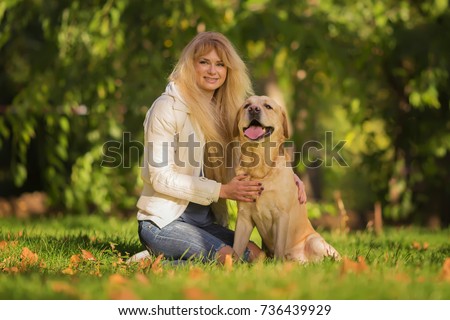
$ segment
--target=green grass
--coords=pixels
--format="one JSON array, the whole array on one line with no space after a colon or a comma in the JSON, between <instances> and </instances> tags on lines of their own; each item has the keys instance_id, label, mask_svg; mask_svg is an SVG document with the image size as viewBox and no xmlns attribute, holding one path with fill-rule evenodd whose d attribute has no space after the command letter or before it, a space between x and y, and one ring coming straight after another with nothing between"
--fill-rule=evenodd
<instances>
[{"instance_id":1,"label":"green grass","mask_svg":"<svg viewBox=\"0 0 450 320\"><path fill-rule=\"evenodd\" d=\"M367 232L355 232L345 235L323 232L323 236L344 256L356 261L360 255L365 259L367 270L353 273L344 267L342 262L325 261L321 263L303 266L294 264L269 261L253 264L234 264L231 269L211 263L205 265L194 261L186 265L175 266L168 264L143 266L138 264L127 265L123 261L131 254L142 250L137 235L137 224L133 217L128 219L104 218L95 216L77 217L67 217L27 220L3 219L0 228L0 247L0 299L217 299L450 299L450 281L442 279L443 262L450 254L450 229L437 232L414 228L387 229L381 237ZM76 264L70 264L70 258L74 255L81 255L82 250L88 250L97 260L82 260ZM38 262L29 262L20 257L25 246L38 255ZM413 242L421 244L428 243L427 250L414 248ZM70 266L74 274L70 275L63 272Z\"/></svg>"}]
</instances>

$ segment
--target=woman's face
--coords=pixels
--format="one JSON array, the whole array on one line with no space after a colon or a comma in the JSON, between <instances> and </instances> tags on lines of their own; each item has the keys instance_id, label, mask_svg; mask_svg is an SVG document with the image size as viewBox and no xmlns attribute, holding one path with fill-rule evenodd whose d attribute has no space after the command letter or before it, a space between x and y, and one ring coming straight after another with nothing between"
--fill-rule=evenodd
<instances>
[{"instance_id":1,"label":"woman's face","mask_svg":"<svg viewBox=\"0 0 450 320\"><path fill-rule=\"evenodd\" d=\"M226 79L227 75L227 68L224 63L219 57L215 49L201 56L195 61L196 81L198 86L204 91L208 94L213 95L215 90L222 86Z\"/></svg>"}]
</instances>

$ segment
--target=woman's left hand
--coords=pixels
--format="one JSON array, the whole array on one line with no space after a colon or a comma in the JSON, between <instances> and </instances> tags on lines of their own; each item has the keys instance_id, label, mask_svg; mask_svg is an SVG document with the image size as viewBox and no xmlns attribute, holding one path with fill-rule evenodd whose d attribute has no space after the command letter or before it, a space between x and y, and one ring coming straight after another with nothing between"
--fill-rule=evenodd
<instances>
[{"instance_id":1,"label":"woman's left hand","mask_svg":"<svg viewBox=\"0 0 450 320\"><path fill-rule=\"evenodd\" d=\"M300 203L301 204L305 204L307 200L307 198L305 189L304 184L298 176L294 173L294 179L298 189L298 199Z\"/></svg>"}]
</instances>

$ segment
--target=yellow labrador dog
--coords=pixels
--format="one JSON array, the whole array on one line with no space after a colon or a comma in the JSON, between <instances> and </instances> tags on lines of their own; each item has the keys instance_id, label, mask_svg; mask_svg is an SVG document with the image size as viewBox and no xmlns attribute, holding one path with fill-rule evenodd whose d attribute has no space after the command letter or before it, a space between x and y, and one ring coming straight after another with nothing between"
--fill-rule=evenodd
<instances>
[{"instance_id":1,"label":"yellow labrador dog","mask_svg":"<svg viewBox=\"0 0 450 320\"><path fill-rule=\"evenodd\" d=\"M277 259L297 261L303 263L320 261L325 257L340 259L340 254L316 232L309 221L305 204L301 205L298 200L298 191L294 178L294 173L288 162L289 160L283 149L283 144L289 136L288 118L284 109L268 96L252 96L245 101L237 116L234 133L239 139L241 152L239 165L235 174L247 174L249 179L261 181L265 189L255 202L238 202L238 212L233 249L241 257L249 240L252 229L256 226L269 253Z\"/></svg>"}]
</instances>

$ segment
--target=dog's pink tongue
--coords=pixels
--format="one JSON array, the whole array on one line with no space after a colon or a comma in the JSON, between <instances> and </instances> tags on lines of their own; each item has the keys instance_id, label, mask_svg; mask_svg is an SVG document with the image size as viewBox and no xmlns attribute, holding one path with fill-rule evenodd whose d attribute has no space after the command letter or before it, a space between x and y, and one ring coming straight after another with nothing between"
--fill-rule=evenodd
<instances>
[{"instance_id":1,"label":"dog's pink tongue","mask_svg":"<svg viewBox=\"0 0 450 320\"><path fill-rule=\"evenodd\" d=\"M245 130L244 133L247 137L254 140L258 138L264 134L264 131L262 127L258 126L251 126Z\"/></svg>"}]
</instances>

